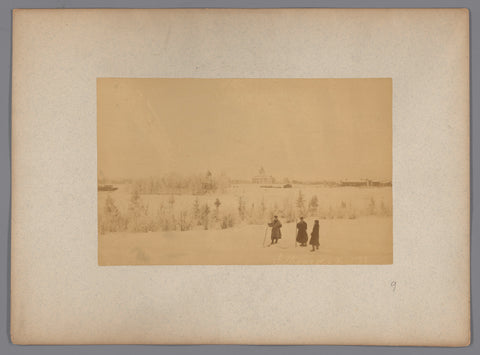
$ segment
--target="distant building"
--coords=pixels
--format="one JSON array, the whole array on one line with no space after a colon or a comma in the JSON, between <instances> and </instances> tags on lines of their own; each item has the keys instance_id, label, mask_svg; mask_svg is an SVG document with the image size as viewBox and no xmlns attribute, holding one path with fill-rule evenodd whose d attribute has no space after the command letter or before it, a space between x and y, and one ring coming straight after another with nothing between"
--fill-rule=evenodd
<instances>
[{"instance_id":1,"label":"distant building","mask_svg":"<svg viewBox=\"0 0 480 355\"><path fill-rule=\"evenodd\" d=\"M340 186L359 187L364 186L368 186L366 181L341 181L340 184Z\"/></svg>"},{"instance_id":2,"label":"distant building","mask_svg":"<svg viewBox=\"0 0 480 355\"><path fill-rule=\"evenodd\" d=\"M369 179L362 179L360 180L354 181L348 180L344 180L340 182L340 186L363 187L377 187L392 186L392 185L391 181L376 181Z\"/></svg>"},{"instance_id":3,"label":"distant building","mask_svg":"<svg viewBox=\"0 0 480 355\"><path fill-rule=\"evenodd\" d=\"M257 184L271 184L275 182L275 179L271 176L266 174L262 166L259 171L259 174L253 177L252 179L252 183Z\"/></svg>"},{"instance_id":4,"label":"distant building","mask_svg":"<svg viewBox=\"0 0 480 355\"><path fill-rule=\"evenodd\" d=\"M209 171L208 170L205 176L202 181L202 188L204 191L208 191L215 190L215 182L213 178L212 173Z\"/></svg>"}]
</instances>

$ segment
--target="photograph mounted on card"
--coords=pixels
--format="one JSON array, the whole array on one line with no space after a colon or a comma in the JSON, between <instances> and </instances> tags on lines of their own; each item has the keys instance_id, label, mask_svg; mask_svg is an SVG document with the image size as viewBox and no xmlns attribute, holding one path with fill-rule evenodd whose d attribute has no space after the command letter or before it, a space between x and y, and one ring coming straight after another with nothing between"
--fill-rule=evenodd
<instances>
[{"instance_id":1,"label":"photograph mounted on card","mask_svg":"<svg viewBox=\"0 0 480 355\"><path fill-rule=\"evenodd\" d=\"M11 342L21 344L308 344L464 346L470 344L470 211L469 12L465 9L22 9L13 11L12 62Z\"/></svg>"}]
</instances>

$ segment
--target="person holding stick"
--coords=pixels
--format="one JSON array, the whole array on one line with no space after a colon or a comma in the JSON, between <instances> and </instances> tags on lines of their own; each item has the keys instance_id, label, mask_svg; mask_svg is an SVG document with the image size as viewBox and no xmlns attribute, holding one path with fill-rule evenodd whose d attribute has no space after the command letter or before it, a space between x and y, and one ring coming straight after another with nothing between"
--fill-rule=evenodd
<instances>
[{"instance_id":1,"label":"person holding stick","mask_svg":"<svg viewBox=\"0 0 480 355\"><path fill-rule=\"evenodd\" d=\"M274 216L274 218L272 222L267 225L272 228L271 235L271 244L275 244L278 243L278 239L281 239L281 229L282 225L280 221L278 220L278 216Z\"/></svg>"}]
</instances>

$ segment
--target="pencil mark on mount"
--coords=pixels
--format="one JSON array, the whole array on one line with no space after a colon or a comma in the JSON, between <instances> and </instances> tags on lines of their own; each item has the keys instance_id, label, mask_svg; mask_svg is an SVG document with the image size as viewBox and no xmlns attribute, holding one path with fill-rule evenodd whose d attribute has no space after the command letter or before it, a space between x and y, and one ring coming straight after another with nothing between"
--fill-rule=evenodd
<instances>
[{"instance_id":1,"label":"pencil mark on mount","mask_svg":"<svg viewBox=\"0 0 480 355\"><path fill-rule=\"evenodd\" d=\"M396 291L397 283L396 281L392 281L390 285L392 288L393 292L394 292Z\"/></svg>"},{"instance_id":2,"label":"pencil mark on mount","mask_svg":"<svg viewBox=\"0 0 480 355\"><path fill-rule=\"evenodd\" d=\"M391 264L393 260L392 213L392 145L391 127L392 91L391 79L149 79L101 78L97 80L98 184L99 265L204 265L335 264ZM164 43L166 47L170 33L169 28Z\"/></svg>"}]
</instances>

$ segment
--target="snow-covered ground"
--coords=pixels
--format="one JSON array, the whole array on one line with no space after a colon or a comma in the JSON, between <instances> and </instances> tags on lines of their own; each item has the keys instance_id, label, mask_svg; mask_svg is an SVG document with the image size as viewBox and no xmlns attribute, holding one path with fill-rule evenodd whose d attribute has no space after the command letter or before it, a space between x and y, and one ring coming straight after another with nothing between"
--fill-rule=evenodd
<instances>
[{"instance_id":1,"label":"snow-covered ground","mask_svg":"<svg viewBox=\"0 0 480 355\"><path fill-rule=\"evenodd\" d=\"M270 246L270 230L263 225L239 225L229 229L215 230L168 231L141 233L118 232L99 235L99 265L255 265L278 264L392 264L393 257L392 216L370 216L354 219L320 219L320 249L311 253L311 246L305 247L295 246L295 223L282 224L282 238L278 244ZM313 225L313 218L307 218L309 234Z\"/></svg>"}]
</instances>

